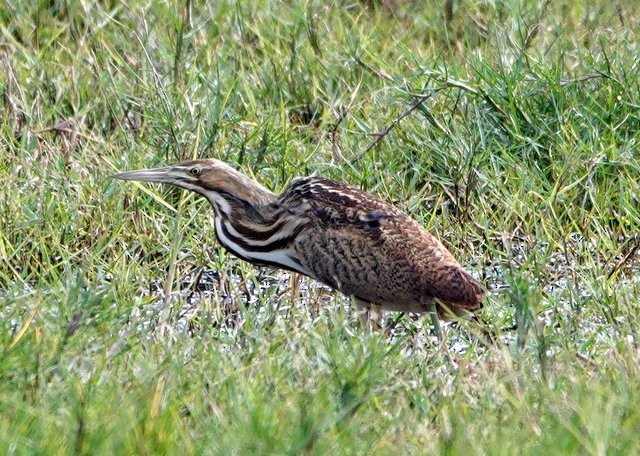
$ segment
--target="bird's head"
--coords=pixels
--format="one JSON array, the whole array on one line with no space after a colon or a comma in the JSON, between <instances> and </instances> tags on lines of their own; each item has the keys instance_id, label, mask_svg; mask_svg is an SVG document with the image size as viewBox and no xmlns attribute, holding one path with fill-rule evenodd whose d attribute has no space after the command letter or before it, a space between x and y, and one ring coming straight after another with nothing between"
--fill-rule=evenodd
<instances>
[{"instance_id":1,"label":"bird's head","mask_svg":"<svg viewBox=\"0 0 640 456\"><path fill-rule=\"evenodd\" d=\"M208 158L180 162L175 165L166 167L122 172L110 176L111 178L134 181L143 181L170 184L199 193L207 198L217 211L221 211L230 215L234 204L268 205L276 199L274 194L256 182L219 160Z\"/></svg>"}]
</instances>

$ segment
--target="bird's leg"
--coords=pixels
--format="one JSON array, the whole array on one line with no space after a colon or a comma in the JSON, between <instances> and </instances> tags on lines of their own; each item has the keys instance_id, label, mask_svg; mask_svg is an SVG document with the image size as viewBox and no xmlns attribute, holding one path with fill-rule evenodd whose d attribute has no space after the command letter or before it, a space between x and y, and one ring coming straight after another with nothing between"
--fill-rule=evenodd
<instances>
[{"instance_id":1,"label":"bird's leg","mask_svg":"<svg viewBox=\"0 0 640 456\"><path fill-rule=\"evenodd\" d=\"M295 302L300 295L300 291L301 275L295 272L291 272L290 277L290 281L291 303Z\"/></svg>"},{"instance_id":2,"label":"bird's leg","mask_svg":"<svg viewBox=\"0 0 640 456\"><path fill-rule=\"evenodd\" d=\"M382 313L381 309L377 306L373 304L356 299L355 298L356 303L360 309L358 312L358 316L363 326L367 327L371 330L382 330Z\"/></svg>"},{"instance_id":3,"label":"bird's leg","mask_svg":"<svg viewBox=\"0 0 640 456\"><path fill-rule=\"evenodd\" d=\"M437 306L435 302L433 302L428 305L428 313L430 317L433 334L436 336L439 342L443 342L443 334L437 310Z\"/></svg>"}]
</instances>

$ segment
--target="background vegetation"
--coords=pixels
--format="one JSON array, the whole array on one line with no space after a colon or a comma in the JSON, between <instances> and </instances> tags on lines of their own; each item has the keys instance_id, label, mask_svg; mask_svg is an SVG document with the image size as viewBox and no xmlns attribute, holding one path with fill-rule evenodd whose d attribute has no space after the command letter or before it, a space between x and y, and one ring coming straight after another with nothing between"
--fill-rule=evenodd
<instances>
[{"instance_id":1,"label":"background vegetation","mask_svg":"<svg viewBox=\"0 0 640 456\"><path fill-rule=\"evenodd\" d=\"M640 390L638 332L639 163L640 119L640 7L636 0L544 1L507 0L435 2L225 1L8 1L0 13L0 454L300 454L399 454L406 453L481 454L630 454L640 452ZM190 194L157 186L110 181L107 176L119 170L165 165L196 155L222 158L277 191L295 176L313 173L340 179L373 192L403 208L445 242L466 267L490 289L481 323L446 327L446 343L438 344L416 316L389 314L386 333L370 333L359 325L346 299L312 282L275 270L254 268L224 253L216 241L208 205ZM482 335L485 330L499 335L492 345Z\"/></svg>"}]
</instances>

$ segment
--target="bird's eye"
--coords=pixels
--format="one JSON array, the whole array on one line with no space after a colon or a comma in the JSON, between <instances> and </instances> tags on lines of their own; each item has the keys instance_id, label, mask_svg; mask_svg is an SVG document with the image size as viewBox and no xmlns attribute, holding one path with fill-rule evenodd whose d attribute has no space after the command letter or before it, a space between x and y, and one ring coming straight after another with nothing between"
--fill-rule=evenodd
<instances>
[{"instance_id":1,"label":"bird's eye","mask_svg":"<svg viewBox=\"0 0 640 456\"><path fill-rule=\"evenodd\" d=\"M189 171L192 176L199 176L201 172L201 169L198 167L194 167L189 170L191 171Z\"/></svg>"}]
</instances>

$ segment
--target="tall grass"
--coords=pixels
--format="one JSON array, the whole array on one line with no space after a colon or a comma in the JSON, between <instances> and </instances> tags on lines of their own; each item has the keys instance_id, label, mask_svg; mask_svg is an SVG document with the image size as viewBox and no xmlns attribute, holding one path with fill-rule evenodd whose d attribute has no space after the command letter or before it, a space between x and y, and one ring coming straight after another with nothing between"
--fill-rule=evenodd
<instances>
[{"instance_id":1,"label":"tall grass","mask_svg":"<svg viewBox=\"0 0 640 456\"><path fill-rule=\"evenodd\" d=\"M633 0L574 2L458 1L448 19L443 2L181 2L51 2L10 1L0 12L0 369L0 452L8 454L210 453L227 454L369 453L524 454L631 454L639 451L638 280L640 89L638 54L640 9ZM219 157L278 192L295 176L313 173L349 182L403 208L439 237L490 290L480 325L447 326L443 345L432 339L421 317L389 314L389 333L370 333L354 318L349 300L305 278L270 269L257 269L225 253L216 241L208 204L186 193L146 184L123 184L106 178L117 170L168 164L193 156Z\"/></svg>"}]
</instances>

